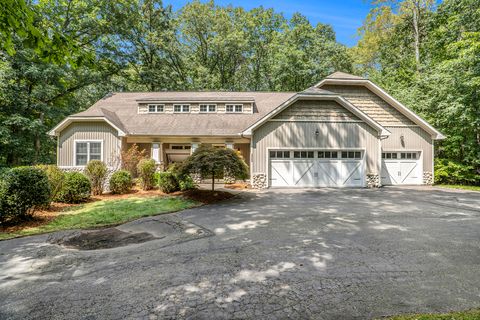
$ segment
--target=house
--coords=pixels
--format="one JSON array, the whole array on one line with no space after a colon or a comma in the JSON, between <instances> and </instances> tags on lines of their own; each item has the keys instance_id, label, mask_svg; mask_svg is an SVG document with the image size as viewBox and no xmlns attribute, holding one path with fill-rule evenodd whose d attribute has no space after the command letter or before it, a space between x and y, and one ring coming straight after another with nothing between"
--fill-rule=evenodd
<instances>
[{"instance_id":1,"label":"house","mask_svg":"<svg viewBox=\"0 0 480 320\"><path fill-rule=\"evenodd\" d=\"M250 168L252 185L256 188L277 187L368 187L404 184L432 184L433 177L434 140L444 138L441 133L368 79L336 71L312 87L300 92L130 92L114 93L105 97L83 112L69 116L49 132L58 139L57 165L68 170L79 170L90 160L98 158L113 168L118 163L121 150L136 144L147 151L157 163L165 165L183 160L201 144L232 148L240 151Z\"/></svg>"}]
</instances>

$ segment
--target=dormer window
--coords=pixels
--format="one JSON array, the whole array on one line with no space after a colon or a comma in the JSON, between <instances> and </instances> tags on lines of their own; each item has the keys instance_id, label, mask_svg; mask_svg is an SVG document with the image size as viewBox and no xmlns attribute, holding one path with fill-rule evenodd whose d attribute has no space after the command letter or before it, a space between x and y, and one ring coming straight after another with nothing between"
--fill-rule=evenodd
<instances>
[{"instance_id":1,"label":"dormer window","mask_svg":"<svg viewBox=\"0 0 480 320\"><path fill-rule=\"evenodd\" d=\"M243 106L242 104L238 104L232 105L234 104L229 104L227 105L226 106L226 112L229 113L242 113L243 111Z\"/></svg>"},{"instance_id":2,"label":"dormer window","mask_svg":"<svg viewBox=\"0 0 480 320\"><path fill-rule=\"evenodd\" d=\"M190 105L185 105L175 104L174 107L174 112L177 113L189 113L190 111Z\"/></svg>"},{"instance_id":3,"label":"dormer window","mask_svg":"<svg viewBox=\"0 0 480 320\"><path fill-rule=\"evenodd\" d=\"M211 112L216 112L216 105L212 104L210 105L204 104L200 104L200 112L204 113Z\"/></svg>"},{"instance_id":4,"label":"dormer window","mask_svg":"<svg viewBox=\"0 0 480 320\"><path fill-rule=\"evenodd\" d=\"M149 105L148 106L148 113L160 113L164 112L164 105L155 105L151 104Z\"/></svg>"}]
</instances>

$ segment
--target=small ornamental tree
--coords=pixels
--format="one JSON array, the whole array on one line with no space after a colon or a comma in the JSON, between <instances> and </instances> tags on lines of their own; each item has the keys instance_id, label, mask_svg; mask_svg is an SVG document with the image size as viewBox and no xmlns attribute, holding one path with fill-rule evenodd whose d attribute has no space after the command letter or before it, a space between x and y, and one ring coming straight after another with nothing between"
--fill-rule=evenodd
<instances>
[{"instance_id":1,"label":"small ornamental tree","mask_svg":"<svg viewBox=\"0 0 480 320\"><path fill-rule=\"evenodd\" d=\"M146 150L140 150L137 144L133 144L129 149L121 151L121 157L122 169L126 170L130 172L132 178L137 178L138 174L137 168L140 160L147 158Z\"/></svg>"},{"instance_id":2,"label":"small ornamental tree","mask_svg":"<svg viewBox=\"0 0 480 320\"><path fill-rule=\"evenodd\" d=\"M214 148L210 146L200 146L194 153L183 162L181 169L182 174L198 173L203 177L211 177L212 181L212 191L214 191L215 181L215 176L224 172L227 167L228 174L238 179L245 179L248 175L248 168L246 164L233 149Z\"/></svg>"}]
</instances>

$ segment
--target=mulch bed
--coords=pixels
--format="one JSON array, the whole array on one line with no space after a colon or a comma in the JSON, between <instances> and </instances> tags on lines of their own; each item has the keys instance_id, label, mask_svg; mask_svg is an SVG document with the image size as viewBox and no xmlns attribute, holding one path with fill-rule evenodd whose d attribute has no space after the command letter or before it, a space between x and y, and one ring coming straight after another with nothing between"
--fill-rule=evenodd
<instances>
[{"instance_id":1,"label":"mulch bed","mask_svg":"<svg viewBox=\"0 0 480 320\"><path fill-rule=\"evenodd\" d=\"M222 191L217 191L205 190L190 190L182 192L176 192L171 195L180 195L186 198L206 204L210 204L232 198L234 194L228 192Z\"/></svg>"},{"instance_id":2,"label":"mulch bed","mask_svg":"<svg viewBox=\"0 0 480 320\"><path fill-rule=\"evenodd\" d=\"M224 188L225 187L227 189L239 190L250 189L252 188L250 184L246 183L238 182L237 183L231 184L225 184Z\"/></svg>"}]
</instances>

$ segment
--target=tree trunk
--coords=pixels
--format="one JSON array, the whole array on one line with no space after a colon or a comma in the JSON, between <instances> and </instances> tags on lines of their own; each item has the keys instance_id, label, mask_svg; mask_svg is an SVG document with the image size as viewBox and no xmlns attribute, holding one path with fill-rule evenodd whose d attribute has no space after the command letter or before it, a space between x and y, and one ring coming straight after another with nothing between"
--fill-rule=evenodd
<instances>
[{"instance_id":1,"label":"tree trunk","mask_svg":"<svg viewBox=\"0 0 480 320\"><path fill-rule=\"evenodd\" d=\"M212 187L211 191L213 192L214 191L215 177L215 173L216 172L212 171Z\"/></svg>"},{"instance_id":2,"label":"tree trunk","mask_svg":"<svg viewBox=\"0 0 480 320\"><path fill-rule=\"evenodd\" d=\"M420 68L420 42L419 21L419 13L420 15L419 4L418 6L416 2L413 6L413 19L414 37L414 41L415 57L417 72Z\"/></svg>"}]
</instances>

